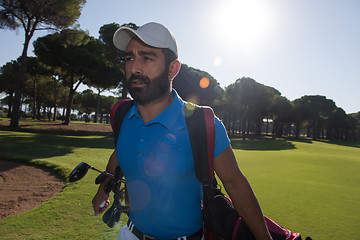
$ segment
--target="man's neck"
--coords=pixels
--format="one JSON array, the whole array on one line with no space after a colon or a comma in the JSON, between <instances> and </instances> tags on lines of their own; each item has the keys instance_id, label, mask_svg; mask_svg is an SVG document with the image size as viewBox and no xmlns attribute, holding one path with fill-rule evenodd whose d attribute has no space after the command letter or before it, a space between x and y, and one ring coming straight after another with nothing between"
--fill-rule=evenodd
<instances>
[{"instance_id":1,"label":"man's neck","mask_svg":"<svg viewBox=\"0 0 360 240\"><path fill-rule=\"evenodd\" d=\"M150 121L160 114L163 111L170 105L174 98L173 92L169 92L169 93L163 96L162 98L144 105L137 104L138 111L144 122L146 123Z\"/></svg>"}]
</instances>

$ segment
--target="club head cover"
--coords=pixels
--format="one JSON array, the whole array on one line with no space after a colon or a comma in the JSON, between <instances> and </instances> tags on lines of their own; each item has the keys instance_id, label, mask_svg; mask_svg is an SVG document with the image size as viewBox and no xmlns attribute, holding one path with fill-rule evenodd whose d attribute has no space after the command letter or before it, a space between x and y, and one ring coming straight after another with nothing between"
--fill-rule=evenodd
<instances>
[{"instance_id":1,"label":"club head cover","mask_svg":"<svg viewBox=\"0 0 360 240\"><path fill-rule=\"evenodd\" d=\"M110 228L113 228L115 224L116 220L115 209L114 203L103 215L102 218L103 222L107 224Z\"/></svg>"}]
</instances>

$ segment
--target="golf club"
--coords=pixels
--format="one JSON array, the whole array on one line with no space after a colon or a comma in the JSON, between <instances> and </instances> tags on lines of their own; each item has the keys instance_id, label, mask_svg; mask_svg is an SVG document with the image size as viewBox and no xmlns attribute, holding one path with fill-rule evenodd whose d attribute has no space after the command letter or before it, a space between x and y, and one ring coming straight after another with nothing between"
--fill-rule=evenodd
<instances>
[{"instance_id":1,"label":"golf club","mask_svg":"<svg viewBox=\"0 0 360 240\"><path fill-rule=\"evenodd\" d=\"M125 184L125 179L121 178L120 175L121 171L119 165L115 170L115 174L107 173L109 172L99 170L92 166L84 162L80 162L72 171L69 176L69 181L74 182L79 180L83 178L87 173L89 168L96 171L101 173L95 180L95 184L102 183L108 176L112 179L104 186L104 190L107 194L113 191L114 195L114 200L112 206L104 213L103 217L103 221L110 227L114 227L115 223L120 221L120 214L124 213L129 214L129 208L125 200L126 188L124 187L121 188L121 184ZM107 201L103 201L99 207L101 208L105 207Z\"/></svg>"},{"instance_id":2,"label":"golf club","mask_svg":"<svg viewBox=\"0 0 360 240\"><path fill-rule=\"evenodd\" d=\"M113 179L115 179L114 175L105 171L102 171L84 162L79 163L70 174L69 177L69 181L72 182L73 182L77 181L81 179L87 174L89 168L90 169L91 169L101 173L98 177L96 181L98 183L102 182L105 178L105 177L109 177Z\"/></svg>"}]
</instances>

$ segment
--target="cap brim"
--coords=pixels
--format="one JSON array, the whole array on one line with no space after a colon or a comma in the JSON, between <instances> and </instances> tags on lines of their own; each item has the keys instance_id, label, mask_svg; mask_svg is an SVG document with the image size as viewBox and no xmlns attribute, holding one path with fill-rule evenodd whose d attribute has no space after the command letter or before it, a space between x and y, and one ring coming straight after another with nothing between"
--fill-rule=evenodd
<instances>
[{"instance_id":1,"label":"cap brim","mask_svg":"<svg viewBox=\"0 0 360 240\"><path fill-rule=\"evenodd\" d=\"M126 27L120 27L115 33L113 37L113 42L116 48L117 48L122 51L125 51L130 41L134 36L138 36L134 30L130 28Z\"/></svg>"},{"instance_id":2,"label":"cap brim","mask_svg":"<svg viewBox=\"0 0 360 240\"><path fill-rule=\"evenodd\" d=\"M120 27L115 33L113 37L113 42L116 48L117 48L122 51L126 51L128 45L131 39L136 36L137 37L144 43L149 46L157 48L168 48L168 47L158 40L153 38L153 37L146 34L147 33L142 33L138 32L131 28L127 27Z\"/></svg>"},{"instance_id":3,"label":"cap brim","mask_svg":"<svg viewBox=\"0 0 360 240\"><path fill-rule=\"evenodd\" d=\"M143 26L136 30L128 27L121 27L114 33L113 40L115 47L122 51L126 51L126 50L131 39L136 36L145 44L151 47L158 48L169 49L173 52L178 56L177 46L176 41L172 34L164 26L154 23L150 23Z\"/></svg>"}]
</instances>

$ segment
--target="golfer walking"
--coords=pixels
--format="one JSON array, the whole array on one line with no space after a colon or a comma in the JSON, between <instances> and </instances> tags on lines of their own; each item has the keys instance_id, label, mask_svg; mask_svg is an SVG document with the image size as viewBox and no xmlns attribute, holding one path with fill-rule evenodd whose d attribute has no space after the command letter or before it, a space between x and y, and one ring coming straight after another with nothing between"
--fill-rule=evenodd
<instances>
[{"instance_id":1,"label":"golfer walking","mask_svg":"<svg viewBox=\"0 0 360 240\"><path fill-rule=\"evenodd\" d=\"M115 173L115 168L119 165L126 179L130 205L129 222L120 230L119 239L202 239L202 214L201 210L202 192L202 186L196 177L193 157L184 115L184 109L185 103L172 87L172 82L182 66L178 60L178 50L175 38L167 28L157 23L148 23L135 30L125 27L121 27L115 32L113 40L116 47L125 52L125 66L126 84L135 103L126 115L123 121L115 150L109 160L106 170L111 173ZM217 174L231 198L236 210L248 226L257 239L272 239L266 227L259 204L246 178L239 169L224 127L220 120L215 118L215 130L214 167ZM93 207L96 214L102 213L109 204L109 194L105 193L103 187L108 181L104 181L100 186L93 200ZM101 208L99 204L106 202L105 206Z\"/></svg>"}]
</instances>

